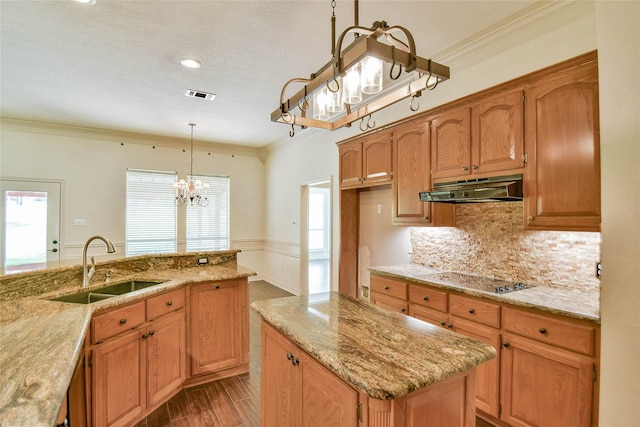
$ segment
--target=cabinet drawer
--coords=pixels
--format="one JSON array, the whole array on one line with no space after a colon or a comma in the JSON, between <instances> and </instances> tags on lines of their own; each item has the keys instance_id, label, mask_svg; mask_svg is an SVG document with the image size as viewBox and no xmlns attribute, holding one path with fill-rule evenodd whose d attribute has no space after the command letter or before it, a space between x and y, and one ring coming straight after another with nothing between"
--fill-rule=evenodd
<instances>
[{"instance_id":1,"label":"cabinet drawer","mask_svg":"<svg viewBox=\"0 0 640 427\"><path fill-rule=\"evenodd\" d=\"M92 335L92 344L94 344L123 332L131 330L145 322L145 302L142 301L137 303L113 310L106 313L97 315L93 318L91 323Z\"/></svg>"},{"instance_id":2,"label":"cabinet drawer","mask_svg":"<svg viewBox=\"0 0 640 427\"><path fill-rule=\"evenodd\" d=\"M444 312L447 312L447 293L429 288L415 285L409 285L409 301L412 303Z\"/></svg>"},{"instance_id":3,"label":"cabinet drawer","mask_svg":"<svg viewBox=\"0 0 640 427\"><path fill-rule=\"evenodd\" d=\"M503 315L503 328L507 331L539 341L547 343L576 352L591 356L594 355L595 343L595 327L577 324L543 315L525 312L509 308L504 308Z\"/></svg>"},{"instance_id":4,"label":"cabinet drawer","mask_svg":"<svg viewBox=\"0 0 640 427\"><path fill-rule=\"evenodd\" d=\"M432 324L438 326L443 327L447 327L447 314L436 310L419 305L411 303L409 306L409 315L418 319Z\"/></svg>"},{"instance_id":5,"label":"cabinet drawer","mask_svg":"<svg viewBox=\"0 0 640 427\"><path fill-rule=\"evenodd\" d=\"M407 284L404 282L392 279L384 278L375 276L371 276L370 281L371 292L377 292L380 294L387 295L406 301L407 299Z\"/></svg>"},{"instance_id":6,"label":"cabinet drawer","mask_svg":"<svg viewBox=\"0 0 640 427\"><path fill-rule=\"evenodd\" d=\"M459 317L467 319L496 328L500 328L500 307L499 305L475 299L454 295L450 295L449 300L450 305L449 310L450 314Z\"/></svg>"},{"instance_id":7,"label":"cabinet drawer","mask_svg":"<svg viewBox=\"0 0 640 427\"><path fill-rule=\"evenodd\" d=\"M185 305L185 288L181 288L149 298L146 303L147 305L147 320L151 320L173 311L180 309Z\"/></svg>"},{"instance_id":8,"label":"cabinet drawer","mask_svg":"<svg viewBox=\"0 0 640 427\"><path fill-rule=\"evenodd\" d=\"M402 313L407 314L408 310L408 305L406 301L391 297L387 295L375 292L371 292L371 303L380 307L388 310Z\"/></svg>"}]
</instances>

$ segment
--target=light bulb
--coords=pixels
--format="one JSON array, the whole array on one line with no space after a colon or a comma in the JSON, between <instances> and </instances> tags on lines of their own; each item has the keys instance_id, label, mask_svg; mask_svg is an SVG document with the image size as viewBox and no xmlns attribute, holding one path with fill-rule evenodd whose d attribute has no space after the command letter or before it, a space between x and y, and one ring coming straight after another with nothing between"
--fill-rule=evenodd
<instances>
[{"instance_id":1,"label":"light bulb","mask_svg":"<svg viewBox=\"0 0 640 427\"><path fill-rule=\"evenodd\" d=\"M343 79L343 102L349 104L356 104L362 101L361 81L360 72L360 63L357 63L348 70L347 71L346 75Z\"/></svg>"},{"instance_id":2,"label":"light bulb","mask_svg":"<svg viewBox=\"0 0 640 427\"><path fill-rule=\"evenodd\" d=\"M317 120L328 120L330 117L327 110L328 98L327 94L327 90L328 89L324 88L317 92L314 97L313 118Z\"/></svg>"},{"instance_id":3,"label":"light bulb","mask_svg":"<svg viewBox=\"0 0 640 427\"><path fill-rule=\"evenodd\" d=\"M362 60L362 71L361 75L362 81L362 92L366 94L374 94L382 91L382 77L383 61L377 58L368 56Z\"/></svg>"}]
</instances>

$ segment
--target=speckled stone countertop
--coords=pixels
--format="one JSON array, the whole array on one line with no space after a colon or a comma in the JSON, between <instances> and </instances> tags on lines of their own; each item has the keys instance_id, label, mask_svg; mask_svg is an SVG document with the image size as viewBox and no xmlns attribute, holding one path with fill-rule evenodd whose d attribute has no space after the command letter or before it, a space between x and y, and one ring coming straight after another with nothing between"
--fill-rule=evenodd
<instances>
[{"instance_id":1,"label":"speckled stone countertop","mask_svg":"<svg viewBox=\"0 0 640 427\"><path fill-rule=\"evenodd\" d=\"M107 284L113 284L133 279L161 281L159 285L85 305L50 301L46 299L79 291L81 280L74 280L70 283L57 283L55 292L50 290L49 282L61 280L71 267L43 270L36 273L0 277L3 286L11 287L16 280L26 296L10 299L0 299L0 381L2 385L0 395L0 427L25 426L53 426L77 362L81 357L92 314L97 311L127 303L191 283L243 278L255 275L253 271L235 264L235 250L208 253L212 262L205 266L196 266L188 260L196 255L171 254L160 256L144 257L103 263L98 272L114 267L115 277ZM97 272L91 283L91 288L105 286L104 275L99 278Z\"/></svg>"},{"instance_id":2,"label":"speckled stone countertop","mask_svg":"<svg viewBox=\"0 0 640 427\"><path fill-rule=\"evenodd\" d=\"M453 290L467 294L517 306L533 308L542 311L593 322L600 323L599 302L599 293L542 286L533 287L504 294L500 294L474 289L466 288L458 283L439 280L433 276L441 271L415 264L372 267L368 268L370 272L375 274L446 289Z\"/></svg>"},{"instance_id":3,"label":"speckled stone countertop","mask_svg":"<svg viewBox=\"0 0 640 427\"><path fill-rule=\"evenodd\" d=\"M267 322L350 385L376 399L394 399L467 370L496 356L496 350L489 345L437 327L405 315L384 310L370 304L335 292L304 296L296 296L253 302L252 307Z\"/></svg>"}]
</instances>

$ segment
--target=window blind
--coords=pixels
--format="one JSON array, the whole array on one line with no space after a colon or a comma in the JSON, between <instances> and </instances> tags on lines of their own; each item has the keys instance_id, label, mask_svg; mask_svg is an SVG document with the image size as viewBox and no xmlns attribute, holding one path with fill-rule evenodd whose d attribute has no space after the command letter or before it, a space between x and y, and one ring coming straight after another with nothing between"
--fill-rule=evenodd
<instances>
[{"instance_id":1,"label":"window blind","mask_svg":"<svg viewBox=\"0 0 640 427\"><path fill-rule=\"evenodd\" d=\"M187 205L186 234L186 252L210 250L218 250L229 249L229 244L230 181L229 177L197 175L187 177L195 180L199 179L203 182L207 182L210 185L207 196L209 203L206 207Z\"/></svg>"},{"instance_id":2,"label":"window blind","mask_svg":"<svg viewBox=\"0 0 640 427\"><path fill-rule=\"evenodd\" d=\"M177 176L175 173L165 172L133 170L127 170L126 179L126 255L133 255L155 253L177 252L176 221L177 209L174 203L175 193L173 186Z\"/></svg>"}]
</instances>

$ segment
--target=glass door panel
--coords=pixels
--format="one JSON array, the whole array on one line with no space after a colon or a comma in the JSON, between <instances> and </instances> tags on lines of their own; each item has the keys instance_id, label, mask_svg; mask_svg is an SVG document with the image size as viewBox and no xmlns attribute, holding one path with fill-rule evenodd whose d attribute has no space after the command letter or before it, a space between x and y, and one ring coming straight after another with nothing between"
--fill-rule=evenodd
<instances>
[{"instance_id":1,"label":"glass door panel","mask_svg":"<svg viewBox=\"0 0 640 427\"><path fill-rule=\"evenodd\" d=\"M0 256L5 272L14 272L45 268L48 262L55 262L60 260L59 230L60 216L60 182L25 181L2 179L0 183L1 192L0 201L0 216L2 228L2 241L0 245Z\"/></svg>"}]
</instances>

